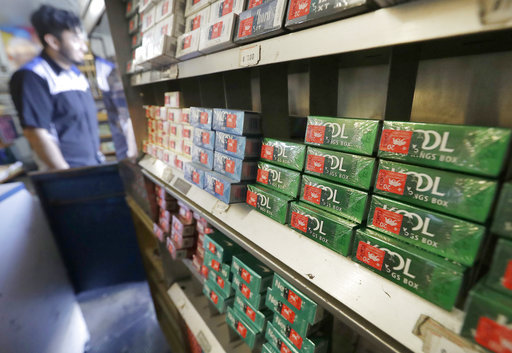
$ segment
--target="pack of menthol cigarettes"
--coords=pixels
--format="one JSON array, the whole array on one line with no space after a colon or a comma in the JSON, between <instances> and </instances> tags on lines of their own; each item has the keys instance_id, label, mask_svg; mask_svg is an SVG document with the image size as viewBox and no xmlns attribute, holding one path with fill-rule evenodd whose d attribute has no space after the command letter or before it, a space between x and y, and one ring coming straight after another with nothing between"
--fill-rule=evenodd
<instances>
[{"instance_id":1,"label":"pack of menthol cigarettes","mask_svg":"<svg viewBox=\"0 0 512 353\"><path fill-rule=\"evenodd\" d=\"M219 173L234 180L239 181L247 181L256 179L257 167L257 161L244 160L221 153L217 152L214 152L214 170Z\"/></svg>"},{"instance_id":2,"label":"pack of menthol cigarettes","mask_svg":"<svg viewBox=\"0 0 512 353\"><path fill-rule=\"evenodd\" d=\"M229 48L235 46L232 40L236 19L236 15L232 13L214 21L210 21L207 25L201 28L201 33L199 45L199 50L203 53L209 53Z\"/></svg>"},{"instance_id":3,"label":"pack of menthol cigarettes","mask_svg":"<svg viewBox=\"0 0 512 353\"><path fill-rule=\"evenodd\" d=\"M188 162L184 164L184 176L186 180L194 184L198 187L202 189L204 188L205 180L205 172L209 170L201 166L191 162Z\"/></svg>"},{"instance_id":4,"label":"pack of menthol cigarettes","mask_svg":"<svg viewBox=\"0 0 512 353\"><path fill-rule=\"evenodd\" d=\"M213 114L213 110L209 108L195 107L190 107L190 124L195 127L202 129L211 130L212 124Z\"/></svg>"},{"instance_id":5,"label":"pack of menthol cigarettes","mask_svg":"<svg viewBox=\"0 0 512 353\"><path fill-rule=\"evenodd\" d=\"M504 161L509 149L512 130L503 128L440 124L405 122L384 122L379 148L378 157L402 161L409 163L487 176L498 177L504 166Z\"/></svg>"},{"instance_id":6,"label":"pack of menthol cigarettes","mask_svg":"<svg viewBox=\"0 0 512 353\"><path fill-rule=\"evenodd\" d=\"M213 110L213 129L227 133L239 135L257 135L261 134L261 116L257 113L240 110L220 109L217 108Z\"/></svg>"},{"instance_id":7,"label":"pack of menthol cigarettes","mask_svg":"<svg viewBox=\"0 0 512 353\"><path fill-rule=\"evenodd\" d=\"M205 183L204 190L211 194L218 199L227 204L240 202L244 202L246 198L247 184L242 182L236 182L235 180L227 178L220 174L213 171L205 172Z\"/></svg>"},{"instance_id":8,"label":"pack of menthol cigarettes","mask_svg":"<svg viewBox=\"0 0 512 353\"><path fill-rule=\"evenodd\" d=\"M205 168L209 170L213 170L214 160L214 152L210 150L199 147L195 145L192 145L192 152L191 157L193 162L204 167Z\"/></svg>"},{"instance_id":9,"label":"pack of menthol cigarettes","mask_svg":"<svg viewBox=\"0 0 512 353\"><path fill-rule=\"evenodd\" d=\"M269 0L260 5L239 13L239 18L234 36L235 43L244 43L276 35L284 31L283 22L283 18L285 14L287 0Z\"/></svg>"},{"instance_id":10,"label":"pack of menthol cigarettes","mask_svg":"<svg viewBox=\"0 0 512 353\"><path fill-rule=\"evenodd\" d=\"M214 150L215 136L215 131L197 128L196 127L193 131L193 142L196 146L210 150Z\"/></svg>"},{"instance_id":11,"label":"pack of menthol cigarettes","mask_svg":"<svg viewBox=\"0 0 512 353\"><path fill-rule=\"evenodd\" d=\"M259 155L261 144L261 138L241 136L237 135L224 133L217 130L215 138L215 151L219 152L241 159L257 157Z\"/></svg>"},{"instance_id":12,"label":"pack of menthol cigarettes","mask_svg":"<svg viewBox=\"0 0 512 353\"><path fill-rule=\"evenodd\" d=\"M222 0L215 2L209 7L210 11L209 16L210 21L212 22L222 17L232 13L237 14L241 13L244 9L245 5L245 0Z\"/></svg>"}]
</instances>

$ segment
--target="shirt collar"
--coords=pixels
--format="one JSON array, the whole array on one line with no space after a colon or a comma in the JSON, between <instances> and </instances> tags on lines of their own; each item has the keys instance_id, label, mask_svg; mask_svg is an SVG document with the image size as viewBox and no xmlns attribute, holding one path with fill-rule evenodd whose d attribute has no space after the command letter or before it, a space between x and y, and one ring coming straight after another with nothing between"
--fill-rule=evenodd
<instances>
[{"instance_id":1,"label":"shirt collar","mask_svg":"<svg viewBox=\"0 0 512 353\"><path fill-rule=\"evenodd\" d=\"M46 60L55 73L58 75L63 71L67 71L60 66L43 50L40 55L44 60ZM69 70L74 72L78 74L79 74L80 71L73 64Z\"/></svg>"}]
</instances>

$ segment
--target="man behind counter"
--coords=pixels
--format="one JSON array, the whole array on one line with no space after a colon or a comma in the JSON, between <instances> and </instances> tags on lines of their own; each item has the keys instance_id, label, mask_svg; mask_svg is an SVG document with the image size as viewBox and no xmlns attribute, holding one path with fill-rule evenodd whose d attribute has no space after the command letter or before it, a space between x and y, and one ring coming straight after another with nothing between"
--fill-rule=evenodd
<instances>
[{"instance_id":1,"label":"man behind counter","mask_svg":"<svg viewBox=\"0 0 512 353\"><path fill-rule=\"evenodd\" d=\"M44 5L32 14L31 22L43 46L41 54L16 71L10 80L10 91L23 127L24 134L37 156L48 169L63 169L100 164L105 160L99 149L99 138L96 106L86 79L75 66L82 64L87 47L79 18L71 12Z\"/></svg>"}]
</instances>

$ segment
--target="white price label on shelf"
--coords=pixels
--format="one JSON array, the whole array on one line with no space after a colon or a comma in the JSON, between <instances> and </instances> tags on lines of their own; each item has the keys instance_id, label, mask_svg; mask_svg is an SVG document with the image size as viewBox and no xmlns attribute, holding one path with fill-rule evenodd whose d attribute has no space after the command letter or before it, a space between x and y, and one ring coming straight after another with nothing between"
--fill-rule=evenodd
<instances>
[{"instance_id":1,"label":"white price label on shelf","mask_svg":"<svg viewBox=\"0 0 512 353\"><path fill-rule=\"evenodd\" d=\"M261 48L259 44L258 45L254 45L250 47L240 49L239 64L239 66L243 67L247 67L256 65L259 63L260 59Z\"/></svg>"}]
</instances>

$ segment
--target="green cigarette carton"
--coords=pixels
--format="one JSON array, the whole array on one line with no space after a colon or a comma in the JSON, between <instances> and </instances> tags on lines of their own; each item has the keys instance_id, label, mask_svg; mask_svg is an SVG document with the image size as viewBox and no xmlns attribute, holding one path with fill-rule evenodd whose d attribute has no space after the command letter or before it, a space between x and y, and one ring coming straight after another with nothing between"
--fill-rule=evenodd
<instances>
[{"instance_id":1,"label":"green cigarette carton","mask_svg":"<svg viewBox=\"0 0 512 353\"><path fill-rule=\"evenodd\" d=\"M235 290L235 295L243 296L252 306L258 310L262 309L265 301L265 292L252 291L245 283L240 276L234 274L232 281L232 286Z\"/></svg>"},{"instance_id":2,"label":"green cigarette carton","mask_svg":"<svg viewBox=\"0 0 512 353\"><path fill-rule=\"evenodd\" d=\"M427 166L450 170L495 177L499 175L503 168L505 157L510 144L511 129L457 125L385 121L380 142L378 156L382 158L402 161L414 164Z\"/></svg>"},{"instance_id":3,"label":"green cigarette carton","mask_svg":"<svg viewBox=\"0 0 512 353\"><path fill-rule=\"evenodd\" d=\"M329 149L333 149L351 153L355 153L369 156L374 155L380 124L379 120L358 119L310 116L307 121L305 143L310 145L321 146Z\"/></svg>"},{"instance_id":4,"label":"green cigarette carton","mask_svg":"<svg viewBox=\"0 0 512 353\"><path fill-rule=\"evenodd\" d=\"M301 175L299 172L267 163L263 162L258 163L257 177L256 182L265 186L273 190L294 198L296 198L298 194L300 186Z\"/></svg>"},{"instance_id":5,"label":"green cigarette carton","mask_svg":"<svg viewBox=\"0 0 512 353\"><path fill-rule=\"evenodd\" d=\"M208 251L214 255L219 261L227 263L231 261L231 259L234 254L238 254L244 251L239 245L223 234L215 230L214 233L204 235L203 247Z\"/></svg>"},{"instance_id":6,"label":"green cigarette carton","mask_svg":"<svg viewBox=\"0 0 512 353\"><path fill-rule=\"evenodd\" d=\"M216 284L221 295L225 298L231 297L234 293L232 286L230 281L224 279L223 276L219 275L217 272L213 271L209 271L208 274L208 280Z\"/></svg>"},{"instance_id":7,"label":"green cigarette carton","mask_svg":"<svg viewBox=\"0 0 512 353\"><path fill-rule=\"evenodd\" d=\"M368 227L429 251L436 254L467 266L473 265L485 233L485 227L446 215L382 197L374 195L371 201L367 223Z\"/></svg>"},{"instance_id":8,"label":"green cigarette carton","mask_svg":"<svg viewBox=\"0 0 512 353\"><path fill-rule=\"evenodd\" d=\"M265 304L268 308L284 317L290 324L294 324L300 321L304 321L309 324L313 325L321 321L325 316L325 312L323 308L317 307L315 311L307 311L307 312L299 310L286 299L282 295L282 291L277 288L271 288L267 293ZM301 332L302 336L305 329L307 331L307 325L303 327L294 328L297 332Z\"/></svg>"},{"instance_id":9,"label":"green cigarette carton","mask_svg":"<svg viewBox=\"0 0 512 353\"><path fill-rule=\"evenodd\" d=\"M501 293L512 297L512 240L502 238L498 240L493 256L492 263L487 276L486 285Z\"/></svg>"},{"instance_id":10,"label":"green cigarette carton","mask_svg":"<svg viewBox=\"0 0 512 353\"><path fill-rule=\"evenodd\" d=\"M247 323L241 314L241 313L229 306L226 313L226 321L231 328L235 331L250 348L250 349L254 349L254 347L262 341L263 335Z\"/></svg>"},{"instance_id":11,"label":"green cigarette carton","mask_svg":"<svg viewBox=\"0 0 512 353\"><path fill-rule=\"evenodd\" d=\"M503 184L500 194L499 199L494 216L492 227L492 232L500 236L512 239L512 182L508 182Z\"/></svg>"},{"instance_id":12,"label":"green cigarette carton","mask_svg":"<svg viewBox=\"0 0 512 353\"><path fill-rule=\"evenodd\" d=\"M354 222L361 223L366 216L368 193L345 186L307 175L302 175L302 183L300 196L300 200L318 207L334 214L342 216Z\"/></svg>"},{"instance_id":13,"label":"green cigarette carton","mask_svg":"<svg viewBox=\"0 0 512 353\"><path fill-rule=\"evenodd\" d=\"M293 353L299 353L299 351L293 346L291 342L287 339L274 327L272 323L268 322L265 334L265 338L269 344L275 348L280 352Z\"/></svg>"},{"instance_id":14,"label":"green cigarette carton","mask_svg":"<svg viewBox=\"0 0 512 353\"><path fill-rule=\"evenodd\" d=\"M221 263L213 254L208 251L204 251L204 264L218 275L225 281L228 282L230 281L231 277L230 265L229 265L225 263Z\"/></svg>"},{"instance_id":15,"label":"green cigarette carton","mask_svg":"<svg viewBox=\"0 0 512 353\"><path fill-rule=\"evenodd\" d=\"M203 287L203 294L208 297L208 298L219 312L220 313L224 313L227 307L232 305L233 301L233 297L228 298L224 298L220 292L216 287L216 284L207 280Z\"/></svg>"},{"instance_id":16,"label":"green cigarette carton","mask_svg":"<svg viewBox=\"0 0 512 353\"><path fill-rule=\"evenodd\" d=\"M463 282L464 267L443 258L380 233L367 229L356 230L356 235L352 259L387 279L439 306L447 310L451 310L456 301Z\"/></svg>"},{"instance_id":17,"label":"green cigarette carton","mask_svg":"<svg viewBox=\"0 0 512 353\"><path fill-rule=\"evenodd\" d=\"M325 337L319 336L308 338L304 336L298 334L282 316L278 314L275 314L272 323L275 329L282 335L301 353L323 353L327 352L328 345L328 341Z\"/></svg>"},{"instance_id":18,"label":"green cigarette carton","mask_svg":"<svg viewBox=\"0 0 512 353\"><path fill-rule=\"evenodd\" d=\"M247 253L233 256L231 268L232 273L239 276L252 291L257 292L263 292L272 281L273 271L259 261L251 255Z\"/></svg>"},{"instance_id":19,"label":"green cigarette carton","mask_svg":"<svg viewBox=\"0 0 512 353\"><path fill-rule=\"evenodd\" d=\"M246 203L250 206L254 208L259 212L282 224L286 223L289 204L293 199L292 197L285 195L256 184L248 184Z\"/></svg>"},{"instance_id":20,"label":"green cigarette carton","mask_svg":"<svg viewBox=\"0 0 512 353\"><path fill-rule=\"evenodd\" d=\"M377 175L374 192L382 195L408 203L480 223L484 223L487 219L497 190L497 183L489 179L451 172L388 161L380 160Z\"/></svg>"},{"instance_id":21,"label":"green cigarette carton","mask_svg":"<svg viewBox=\"0 0 512 353\"><path fill-rule=\"evenodd\" d=\"M317 148L309 146L306 153L305 173L317 176L336 182L353 187L369 190L372 184L375 172L376 162L375 158Z\"/></svg>"},{"instance_id":22,"label":"green cigarette carton","mask_svg":"<svg viewBox=\"0 0 512 353\"><path fill-rule=\"evenodd\" d=\"M482 346L494 352L501 352L505 353L510 352L510 346L512 331L511 327L512 317L512 298L501 294L484 286L483 283L479 283L470 293L466 306L466 314L464 323L461 331L461 335L472 339Z\"/></svg>"},{"instance_id":23,"label":"green cigarette carton","mask_svg":"<svg viewBox=\"0 0 512 353\"><path fill-rule=\"evenodd\" d=\"M264 331L265 327L267 321L270 320L273 314L271 311L265 308L261 310L258 310L247 301L246 298L239 294L235 296L233 308L239 311L253 327L260 332Z\"/></svg>"},{"instance_id":24,"label":"green cigarette carton","mask_svg":"<svg viewBox=\"0 0 512 353\"><path fill-rule=\"evenodd\" d=\"M289 227L300 233L332 250L345 256L349 255L351 250L350 248L353 236L354 230L357 226L357 224L310 205L302 202L292 202L290 205L289 218L288 223Z\"/></svg>"},{"instance_id":25,"label":"green cigarette carton","mask_svg":"<svg viewBox=\"0 0 512 353\"><path fill-rule=\"evenodd\" d=\"M280 353L276 348L269 343L264 343L262 347L262 353Z\"/></svg>"},{"instance_id":26,"label":"green cigarette carton","mask_svg":"<svg viewBox=\"0 0 512 353\"><path fill-rule=\"evenodd\" d=\"M286 141L269 138L263 138L260 157L263 161L278 165L298 171L302 171L304 166L306 146L300 143Z\"/></svg>"}]
</instances>

